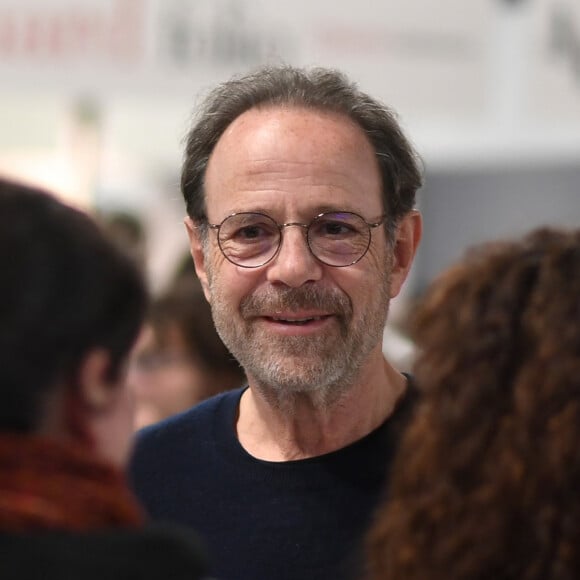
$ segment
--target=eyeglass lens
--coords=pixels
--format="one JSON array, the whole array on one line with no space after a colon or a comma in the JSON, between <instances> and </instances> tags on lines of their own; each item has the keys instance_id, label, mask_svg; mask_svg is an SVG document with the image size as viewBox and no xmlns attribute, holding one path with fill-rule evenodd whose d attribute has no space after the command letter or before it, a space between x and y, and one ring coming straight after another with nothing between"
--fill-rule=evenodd
<instances>
[{"instance_id":1,"label":"eyeglass lens","mask_svg":"<svg viewBox=\"0 0 580 580\"><path fill-rule=\"evenodd\" d=\"M321 213L307 227L307 241L312 254L322 262L334 266L345 266L353 264L364 256L370 244L370 227L361 216L347 212ZM245 267L258 267L272 259L277 252L281 241L281 228L299 224L285 224L281 226L268 216L258 213L238 213L226 218L219 227L218 242L223 253L232 263Z\"/></svg>"}]
</instances>

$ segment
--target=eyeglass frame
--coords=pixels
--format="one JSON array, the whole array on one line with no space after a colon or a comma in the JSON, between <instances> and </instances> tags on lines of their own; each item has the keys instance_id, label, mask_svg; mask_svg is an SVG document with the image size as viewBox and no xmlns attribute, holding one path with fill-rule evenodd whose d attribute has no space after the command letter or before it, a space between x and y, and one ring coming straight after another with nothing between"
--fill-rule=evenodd
<instances>
[{"instance_id":1,"label":"eyeglass frame","mask_svg":"<svg viewBox=\"0 0 580 580\"><path fill-rule=\"evenodd\" d=\"M253 269L262 267L271 262L278 254L282 246L283 239L282 230L287 227L292 226L298 226L304 228L306 232L305 238L309 252L319 262L327 266L337 268L349 267L359 262L367 253L370 247L372 240L372 231L379 226L383 224L388 215L384 214L375 222L369 222L362 216L356 212L348 211L334 210L320 213L313 218L309 223L293 222L279 223L266 213L255 211L235 212L227 216L218 224L212 224L205 220L199 227L207 227L216 232L218 246L222 254L228 261L236 266L249 269ZM368 228L368 240L367 245L363 253L355 260L347 264L341 265L335 265L326 263L315 254L311 247L308 233L311 227L314 223L325 215L340 214L340 213L353 215L359 218L365 223ZM220 229L225 222L236 215L259 215L267 218L273 222L277 227L279 231L279 238L276 250L267 260L260 264L251 266L239 264L230 259L223 249L221 243L219 233Z\"/></svg>"}]
</instances>

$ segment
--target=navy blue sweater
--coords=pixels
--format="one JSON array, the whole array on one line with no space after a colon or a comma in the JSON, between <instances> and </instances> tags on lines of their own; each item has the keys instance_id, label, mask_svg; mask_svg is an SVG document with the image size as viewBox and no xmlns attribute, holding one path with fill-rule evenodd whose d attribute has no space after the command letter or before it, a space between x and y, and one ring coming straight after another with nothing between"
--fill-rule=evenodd
<instances>
[{"instance_id":1,"label":"navy blue sweater","mask_svg":"<svg viewBox=\"0 0 580 580\"><path fill-rule=\"evenodd\" d=\"M216 396L179 415L142 430L138 436L130 470L133 488L153 519L191 525L205 541L215 576L221 580L349 580L358 576L363 537L370 523L373 512L384 493L385 482L398 434L411 409L415 391L411 389L390 418L372 433L343 449L315 458L285 462L268 462L251 457L241 446L235 434L235 424L239 402L243 388Z\"/></svg>"}]
</instances>

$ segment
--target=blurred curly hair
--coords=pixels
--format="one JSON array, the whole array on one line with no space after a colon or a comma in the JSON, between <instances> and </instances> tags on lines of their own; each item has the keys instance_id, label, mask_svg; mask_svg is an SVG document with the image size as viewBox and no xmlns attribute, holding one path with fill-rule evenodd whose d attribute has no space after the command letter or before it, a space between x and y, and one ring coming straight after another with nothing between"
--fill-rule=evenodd
<instances>
[{"instance_id":1,"label":"blurred curly hair","mask_svg":"<svg viewBox=\"0 0 580 580\"><path fill-rule=\"evenodd\" d=\"M517 241L488 244L471 250L463 261L443 274L428 291L417 312L413 327L420 353L414 373L423 396L397 455L387 501L380 509L367 540L370 580L568 580L580 577L580 232L543 228Z\"/></svg>"}]
</instances>

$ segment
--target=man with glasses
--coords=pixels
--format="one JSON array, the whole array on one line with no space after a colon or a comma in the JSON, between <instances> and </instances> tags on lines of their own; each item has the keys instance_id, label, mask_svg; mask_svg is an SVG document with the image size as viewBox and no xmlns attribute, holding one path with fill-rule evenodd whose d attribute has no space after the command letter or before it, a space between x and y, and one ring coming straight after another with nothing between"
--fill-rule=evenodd
<instances>
[{"instance_id":1,"label":"man with glasses","mask_svg":"<svg viewBox=\"0 0 580 580\"><path fill-rule=\"evenodd\" d=\"M247 373L248 387L215 397L174 418L140 432L131 470L135 489L152 517L189 524L204 536L213 559L215 575L222 580L337 580L360 576L362 538L383 491L397 435L410 409L413 391L406 378L383 358L382 339L390 299L398 294L410 268L421 234L421 217L415 209L415 195L422 182L417 158L389 109L361 91L341 73L326 69L303 70L285 66L265 69L221 84L208 96L188 137L182 179L192 256L221 337Z\"/></svg>"}]
</instances>

